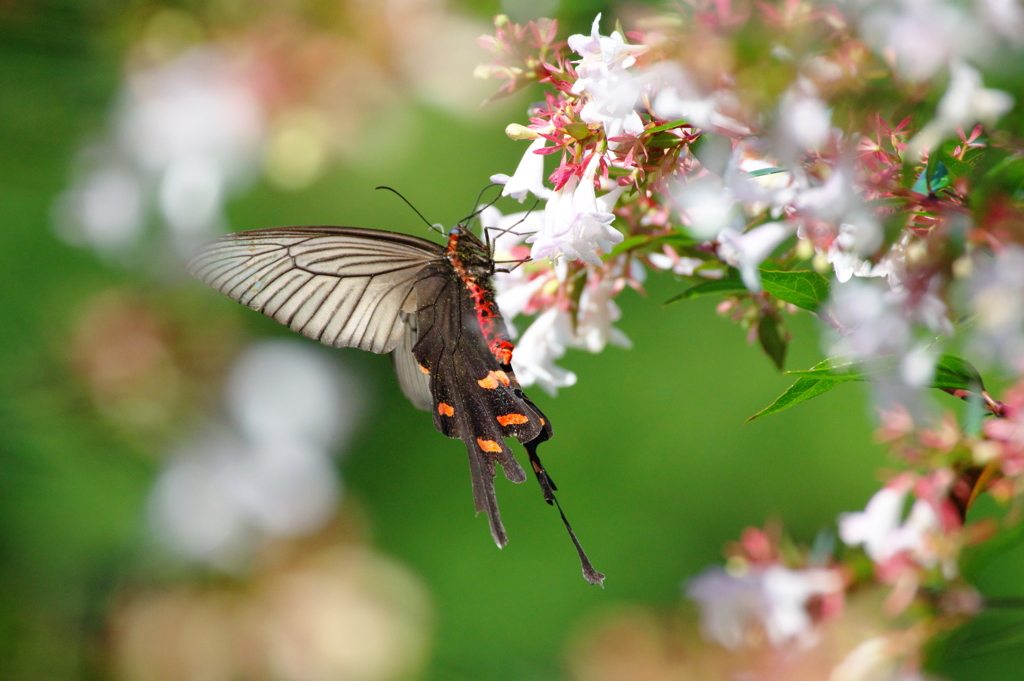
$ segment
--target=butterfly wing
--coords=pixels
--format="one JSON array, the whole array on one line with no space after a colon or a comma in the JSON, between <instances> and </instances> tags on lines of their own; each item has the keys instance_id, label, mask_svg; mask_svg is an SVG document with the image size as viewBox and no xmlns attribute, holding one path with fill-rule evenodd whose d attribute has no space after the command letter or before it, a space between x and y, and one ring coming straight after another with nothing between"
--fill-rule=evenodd
<instances>
[{"instance_id":1,"label":"butterfly wing","mask_svg":"<svg viewBox=\"0 0 1024 681\"><path fill-rule=\"evenodd\" d=\"M420 285L417 319L419 338L412 352L419 364L429 371L435 427L444 434L464 441L469 455L475 510L487 512L493 538L500 548L507 543L507 536L501 521L494 488L496 464L500 464L507 478L516 483L523 482L527 476L503 438L514 437L521 442L533 441L545 432L550 438L550 425L540 412L524 397L510 366L500 364L490 350L476 319L472 301L461 281L443 266L429 268Z\"/></svg>"},{"instance_id":2,"label":"butterfly wing","mask_svg":"<svg viewBox=\"0 0 1024 681\"><path fill-rule=\"evenodd\" d=\"M398 346L406 329L401 314L416 311L416 284L424 267L444 258L443 247L421 238L376 230L344 227L291 227L248 231L223 236L206 245L187 267L195 277L233 299L272 318L307 337L335 347L354 347L378 353L390 352Z\"/></svg>"},{"instance_id":3,"label":"butterfly wing","mask_svg":"<svg viewBox=\"0 0 1024 681\"><path fill-rule=\"evenodd\" d=\"M393 362L397 378L403 393L416 408L426 411L431 411L433 407L433 400L430 388L430 377L421 368L412 351L418 340L418 328L417 315L413 313L402 313L404 330L399 344L392 353Z\"/></svg>"}]
</instances>

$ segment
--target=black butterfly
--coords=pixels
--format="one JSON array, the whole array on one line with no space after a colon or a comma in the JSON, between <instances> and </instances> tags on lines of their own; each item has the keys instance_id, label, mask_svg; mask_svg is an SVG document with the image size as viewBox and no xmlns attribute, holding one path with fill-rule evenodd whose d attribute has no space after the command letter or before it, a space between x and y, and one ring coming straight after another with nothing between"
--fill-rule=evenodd
<instances>
[{"instance_id":1,"label":"black butterfly","mask_svg":"<svg viewBox=\"0 0 1024 681\"><path fill-rule=\"evenodd\" d=\"M591 584L601 584L604 576L593 568L554 497L555 486L537 456L537 446L553 436L550 421L524 394L511 367L513 347L495 302L491 279L496 267L490 248L463 225L450 229L446 247L418 237L362 228L315 226L264 229L226 235L207 244L187 266L195 277L242 304L260 312L306 336L333 347L354 347L377 353L391 352L401 389L417 408L431 411L436 429L450 437L463 440L468 450L476 510L488 513L492 536L500 548L507 543L494 492L495 464L500 464L507 479L520 484L527 477L503 438L515 437L526 450L547 503L556 505L580 557L584 576Z\"/></svg>"}]
</instances>

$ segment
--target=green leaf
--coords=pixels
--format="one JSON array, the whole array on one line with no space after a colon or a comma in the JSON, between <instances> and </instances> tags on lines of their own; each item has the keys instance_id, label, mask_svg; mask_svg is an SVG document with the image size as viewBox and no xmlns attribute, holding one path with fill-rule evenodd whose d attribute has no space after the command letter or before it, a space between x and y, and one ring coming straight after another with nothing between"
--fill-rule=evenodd
<instances>
[{"instance_id":1,"label":"green leaf","mask_svg":"<svg viewBox=\"0 0 1024 681\"><path fill-rule=\"evenodd\" d=\"M894 370L896 364L890 359L881 358L872 362L841 356L827 359L806 370L792 370L784 373L798 377L795 383L770 405L747 420L781 411L830 390L841 383L866 380L869 374ZM937 362L935 376L930 387L942 389L954 389L977 390L984 385L976 368L964 359L950 354L941 354Z\"/></svg>"},{"instance_id":2,"label":"green leaf","mask_svg":"<svg viewBox=\"0 0 1024 681\"><path fill-rule=\"evenodd\" d=\"M690 146L691 152L706 170L718 176L723 176L732 153L732 144L729 138L713 133L703 132L696 142Z\"/></svg>"},{"instance_id":3,"label":"green leaf","mask_svg":"<svg viewBox=\"0 0 1024 681\"><path fill-rule=\"evenodd\" d=\"M787 347L787 343L779 326L779 322L774 316L765 314L758 322L758 336L761 346L780 371L783 369Z\"/></svg>"},{"instance_id":4,"label":"green leaf","mask_svg":"<svg viewBox=\"0 0 1024 681\"><path fill-rule=\"evenodd\" d=\"M980 375L976 368L969 362L957 356L949 354L941 354L937 362L932 387L946 389L978 390L984 386Z\"/></svg>"},{"instance_id":5,"label":"green leaf","mask_svg":"<svg viewBox=\"0 0 1024 681\"><path fill-rule=\"evenodd\" d=\"M710 280L694 286L671 298L663 303L663 307L676 302L716 293L726 293L747 292L746 287L740 279L736 278L725 278L717 280Z\"/></svg>"},{"instance_id":6,"label":"green leaf","mask_svg":"<svg viewBox=\"0 0 1024 681\"><path fill-rule=\"evenodd\" d=\"M642 136L651 135L683 126L689 123L686 119L679 119L668 123L664 124L645 130L642 134Z\"/></svg>"},{"instance_id":7,"label":"green leaf","mask_svg":"<svg viewBox=\"0 0 1024 681\"><path fill-rule=\"evenodd\" d=\"M810 271L779 271L761 270L761 279L764 290L783 301L813 312L817 311L828 298L830 293L830 285L828 279L816 272Z\"/></svg>"},{"instance_id":8,"label":"green leaf","mask_svg":"<svg viewBox=\"0 0 1024 681\"><path fill-rule=\"evenodd\" d=\"M666 149L679 145L683 141L681 137L672 134L668 132L663 131L652 136L647 143L647 147Z\"/></svg>"},{"instance_id":9,"label":"green leaf","mask_svg":"<svg viewBox=\"0 0 1024 681\"><path fill-rule=\"evenodd\" d=\"M936 161L933 166L930 162L928 167L923 170L915 182L911 190L921 194L929 194L937 192L949 186L950 182L949 172L945 164L941 161ZM937 153L934 158L939 158Z\"/></svg>"},{"instance_id":10,"label":"green leaf","mask_svg":"<svg viewBox=\"0 0 1024 681\"><path fill-rule=\"evenodd\" d=\"M866 363L862 360L851 359L846 355L826 359L807 370L796 370L786 371L787 375L791 375L834 379L844 381L865 381L866 375L863 368Z\"/></svg>"},{"instance_id":11,"label":"green leaf","mask_svg":"<svg viewBox=\"0 0 1024 681\"><path fill-rule=\"evenodd\" d=\"M841 379L822 378L802 376L778 398L767 407L747 419L745 424L758 418L785 410L802 402L827 392L845 381Z\"/></svg>"},{"instance_id":12,"label":"green leaf","mask_svg":"<svg viewBox=\"0 0 1024 681\"><path fill-rule=\"evenodd\" d=\"M615 246L611 252L603 257L605 261L623 253L644 247L656 245L667 244L679 247L693 246L697 243L694 239L684 234L671 234L658 236L640 235L629 237Z\"/></svg>"},{"instance_id":13,"label":"green leaf","mask_svg":"<svg viewBox=\"0 0 1024 681\"><path fill-rule=\"evenodd\" d=\"M565 126L566 131L575 139L579 141L582 141L588 138L592 133L587 124L583 123L570 123Z\"/></svg>"},{"instance_id":14,"label":"green leaf","mask_svg":"<svg viewBox=\"0 0 1024 681\"><path fill-rule=\"evenodd\" d=\"M784 172L788 172L788 168L780 168L774 167L772 168L765 168L752 171L748 173L744 176L753 178L775 174Z\"/></svg>"}]
</instances>

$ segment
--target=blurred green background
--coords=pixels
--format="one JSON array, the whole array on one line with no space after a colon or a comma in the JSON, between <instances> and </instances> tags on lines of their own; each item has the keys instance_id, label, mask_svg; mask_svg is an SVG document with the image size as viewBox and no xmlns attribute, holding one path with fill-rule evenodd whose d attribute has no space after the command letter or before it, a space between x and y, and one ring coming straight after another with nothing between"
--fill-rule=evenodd
<instances>
[{"instance_id":1,"label":"blurred green background","mask_svg":"<svg viewBox=\"0 0 1024 681\"><path fill-rule=\"evenodd\" d=\"M396 386L389 358L344 349L336 354L366 380L365 417L339 468L347 493L345 508L372 547L403 564L423 582L433 606L426 679L557 679L567 675L567 651L593 624L628 606L671 614L685 608L679 590L684 580L721 559L721 548L748 526L779 518L794 537L807 543L841 511L859 509L875 489L885 453L873 441L863 386L849 386L784 414L745 425L743 420L769 403L789 383L707 299L661 308L682 286L669 275L651 274L644 297L627 290L620 298L622 330L634 341L632 350L610 348L598 356L571 350L561 364L579 374L579 383L552 398L535 388L529 394L553 421L556 437L545 448L545 463L561 487L561 501L596 567L607 574L605 590L586 586L562 524L531 481L517 487L500 478L496 486L511 543L497 551L482 517L474 517L464 447L435 433L430 418L407 403ZM209 319L246 339L288 335L284 329L177 275L155 275L104 261L87 249L70 247L56 237L51 216L54 199L68 186L72 161L84 140L102 130L121 79L126 39L123 17L147 9L139 3L32 2L0 4L0 387L0 677L7 679L111 678L109 614L123 595L139 587L182 582L216 584L220 578L195 569L167 568L146 533L145 510L165 440L186 429L187 416L159 435L130 436L108 424L90 404L68 347L83 305L105 290L140 296L201 330ZM307 189L285 192L262 181L227 205L232 230L296 224L344 224L422 233L421 224L402 203L372 187L383 183L401 190L430 220L450 225L464 215L491 173L512 171L524 149L501 134L505 123L521 120L528 98L519 98L482 117L460 119L437 108L409 102L414 126L381 131L405 149L400 164L341 163ZM819 360L817 328L805 314L793 319L789 367L806 367ZM562 6L582 29L597 6ZM1010 569L992 588L1014 583L1021 572ZM470 8L484 18L496 8ZM231 352L210 346L199 354Z\"/></svg>"}]
</instances>

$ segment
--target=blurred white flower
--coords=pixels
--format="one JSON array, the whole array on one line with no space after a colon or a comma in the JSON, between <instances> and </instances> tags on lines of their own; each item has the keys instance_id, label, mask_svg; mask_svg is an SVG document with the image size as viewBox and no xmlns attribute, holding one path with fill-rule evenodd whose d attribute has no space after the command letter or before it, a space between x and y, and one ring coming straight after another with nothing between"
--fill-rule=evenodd
<instances>
[{"instance_id":1,"label":"blurred white flower","mask_svg":"<svg viewBox=\"0 0 1024 681\"><path fill-rule=\"evenodd\" d=\"M984 87L980 73L970 65L959 61L951 64L951 77L947 91L939 102L935 118L929 122L908 142L908 155L912 161L919 160L959 128L968 129L979 122L992 124L1013 107L1014 99L1010 94L1003 91Z\"/></svg>"},{"instance_id":2,"label":"blurred white flower","mask_svg":"<svg viewBox=\"0 0 1024 681\"><path fill-rule=\"evenodd\" d=\"M130 75L115 110L107 139L88 155L99 159L62 197L59 231L74 242L83 242L103 252L128 250L143 236L148 206L154 205L173 242L183 250L222 226L224 201L254 177L266 133L263 109L241 58L210 47L193 49L168 62Z\"/></svg>"},{"instance_id":3,"label":"blurred white flower","mask_svg":"<svg viewBox=\"0 0 1024 681\"><path fill-rule=\"evenodd\" d=\"M771 222L760 225L749 231L742 234L728 227L722 230L719 237L718 255L726 262L739 269L743 281L748 290L756 293L761 291L760 265L782 242L795 233L796 226L781 222Z\"/></svg>"},{"instance_id":4,"label":"blurred white flower","mask_svg":"<svg viewBox=\"0 0 1024 681\"><path fill-rule=\"evenodd\" d=\"M502 174L498 174L491 176L490 180L495 183L504 185L501 196L510 196L522 203L530 192L540 199L547 199L551 197L552 190L544 186L544 156L534 152L544 148L547 142L546 138L538 137L529 146L512 177Z\"/></svg>"},{"instance_id":5,"label":"blurred white flower","mask_svg":"<svg viewBox=\"0 0 1024 681\"><path fill-rule=\"evenodd\" d=\"M1017 46L1024 44L1024 8L1018 0L978 0L977 5L979 11L989 29L996 33L1012 45Z\"/></svg>"},{"instance_id":6,"label":"blurred white flower","mask_svg":"<svg viewBox=\"0 0 1024 681\"><path fill-rule=\"evenodd\" d=\"M139 178L128 168L112 163L92 172L63 194L56 204L55 218L60 235L73 245L87 245L104 254L122 251L137 241L141 235L145 216L144 191Z\"/></svg>"},{"instance_id":7,"label":"blurred white flower","mask_svg":"<svg viewBox=\"0 0 1024 681\"><path fill-rule=\"evenodd\" d=\"M646 80L664 83L658 90L651 108L658 117L668 120L683 119L699 128L706 130L713 130L717 128L739 135L746 135L751 132L749 127L723 114L722 110L728 110L737 97L731 91L724 90L708 93L701 92L694 84L692 78L677 64L657 65L647 72Z\"/></svg>"},{"instance_id":8,"label":"blurred white flower","mask_svg":"<svg viewBox=\"0 0 1024 681\"><path fill-rule=\"evenodd\" d=\"M863 277L875 277L886 276L890 270L888 266L873 266L871 262L864 260L862 256L873 254L881 246L882 234L881 228L872 217L864 213L857 222L844 222L839 225L839 231L826 253L826 261L833 265L837 280L841 283L847 282L852 276Z\"/></svg>"},{"instance_id":9,"label":"blurred white flower","mask_svg":"<svg viewBox=\"0 0 1024 681\"><path fill-rule=\"evenodd\" d=\"M597 250L610 252L614 245L623 241L624 235L611 226L615 216L609 211L622 189L615 189L598 199L594 188L596 172L600 163L600 156L595 154L588 163L581 179L573 175L562 188L551 196L545 208L543 223L539 231L528 237L526 241L533 244L531 255L534 259L563 255L570 260L580 260L599 267L602 262Z\"/></svg>"},{"instance_id":10,"label":"blurred white flower","mask_svg":"<svg viewBox=\"0 0 1024 681\"><path fill-rule=\"evenodd\" d=\"M976 321L971 330L970 348L973 356L978 357L983 365L998 361L1008 368L1019 370L1024 369L1024 307L1019 302L1024 299L1024 249L1014 244L1004 248L993 258L979 258L974 265L975 272L968 283L971 306L975 313Z\"/></svg>"},{"instance_id":11,"label":"blurred white flower","mask_svg":"<svg viewBox=\"0 0 1024 681\"><path fill-rule=\"evenodd\" d=\"M668 253L653 253L648 256L651 265L661 270L670 270L675 274L683 276L692 276L696 268L704 263L703 259L680 256L673 251Z\"/></svg>"},{"instance_id":12,"label":"blurred white flower","mask_svg":"<svg viewBox=\"0 0 1024 681\"><path fill-rule=\"evenodd\" d=\"M778 130L789 155L809 150L817 150L828 140L831 132L831 111L819 97L813 84L807 79L801 78L783 94L779 105L778 118Z\"/></svg>"},{"instance_id":13,"label":"blurred white flower","mask_svg":"<svg viewBox=\"0 0 1024 681\"><path fill-rule=\"evenodd\" d=\"M709 240L717 238L720 232L732 223L736 217L735 206L736 202L732 193L717 177L707 176L683 186L676 197L682 207L688 222L686 228L696 239Z\"/></svg>"},{"instance_id":14,"label":"blurred white flower","mask_svg":"<svg viewBox=\"0 0 1024 681\"><path fill-rule=\"evenodd\" d=\"M578 78L572 89L573 94L587 94L589 98L580 114L580 119L589 124L602 124L607 138L614 138L623 134L638 135L644 130L644 124L634 109L642 87L638 78L626 70L635 63L635 55L646 50L645 46L627 44L616 30L608 37L601 36L599 30L600 13L593 22L591 36L578 34L569 36L568 46L582 57L576 68Z\"/></svg>"},{"instance_id":15,"label":"blurred white flower","mask_svg":"<svg viewBox=\"0 0 1024 681\"><path fill-rule=\"evenodd\" d=\"M264 441L293 437L302 439L325 449L346 438L361 415L362 408L360 401L350 399L357 391L350 377L342 372L317 349L291 340L261 342L250 348L235 361L225 385L225 396L229 412L241 430L255 440Z\"/></svg>"},{"instance_id":16,"label":"blurred white flower","mask_svg":"<svg viewBox=\"0 0 1024 681\"><path fill-rule=\"evenodd\" d=\"M228 411L233 423L215 425L177 449L158 478L150 500L151 522L158 536L183 556L227 569L239 568L261 536L297 536L317 530L334 514L342 491L332 454L353 428L360 410L353 408L359 391L351 379L319 351L293 340L261 342L244 353L232 367L225 390Z\"/></svg>"},{"instance_id":17,"label":"blurred white flower","mask_svg":"<svg viewBox=\"0 0 1024 681\"><path fill-rule=\"evenodd\" d=\"M812 640L812 621L806 607L810 597L843 591L842 578L834 571L822 569L791 570L782 566L776 565L767 568L750 568L746 574L735 576L719 568L709 570L689 581L686 588L686 595L699 605L701 612L701 631L705 637L733 650L737 649L749 642L751 633L759 627L772 645L779 646L794 640L805 643Z\"/></svg>"},{"instance_id":18,"label":"blurred white flower","mask_svg":"<svg viewBox=\"0 0 1024 681\"><path fill-rule=\"evenodd\" d=\"M989 37L976 20L959 4L945 0L884 0L873 4L861 19L861 31L866 41L881 55L892 62L897 71L906 79L917 82L930 78L951 59L978 57L989 46Z\"/></svg>"},{"instance_id":19,"label":"blurred white flower","mask_svg":"<svg viewBox=\"0 0 1024 681\"><path fill-rule=\"evenodd\" d=\"M920 499L915 501L907 518L903 521L903 511L906 498L912 485L912 479L901 476L871 497L864 511L841 514L838 521L840 538L849 546L863 545L866 553L875 563L883 563L905 551L924 566L929 567L937 564L937 557L931 546L931 535L940 530L940 522L935 512L927 501Z\"/></svg>"},{"instance_id":20,"label":"blurred white flower","mask_svg":"<svg viewBox=\"0 0 1024 681\"><path fill-rule=\"evenodd\" d=\"M566 348L572 341L571 319L568 312L555 308L551 308L538 316L520 338L513 353L512 366L522 386L538 385L551 395L556 395L558 388L573 386L578 378L573 372L557 366L554 362L564 356Z\"/></svg>"}]
</instances>

